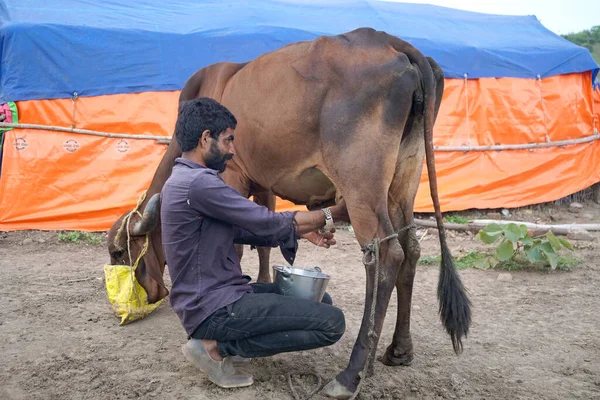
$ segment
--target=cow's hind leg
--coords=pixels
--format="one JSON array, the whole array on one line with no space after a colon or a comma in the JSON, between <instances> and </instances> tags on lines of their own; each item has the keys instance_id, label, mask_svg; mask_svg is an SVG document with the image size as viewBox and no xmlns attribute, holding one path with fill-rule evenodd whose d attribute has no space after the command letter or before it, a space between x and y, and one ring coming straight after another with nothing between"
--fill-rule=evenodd
<instances>
[{"instance_id":1,"label":"cow's hind leg","mask_svg":"<svg viewBox=\"0 0 600 400\"><path fill-rule=\"evenodd\" d=\"M366 378L366 365L369 371L372 366L390 297L396 282L398 271L404 261L405 255L399 241L395 236L396 230L390 217L389 194L395 174L402 130L395 135L380 136L379 140L363 143L357 141L358 155L348 150L344 158L349 164L337 169L351 175L353 179L337 185L346 202L350 219L358 241L363 251L381 239L380 248L370 248L379 254L378 266L373 254L365 253L366 285L365 307L361 326L347 368L336 376L323 390L322 394L335 398L346 399L359 389L360 382ZM394 111L401 116L396 126L404 127L411 107L404 106ZM377 284L376 306L373 326L370 319L375 284ZM407 84L408 96L413 88ZM340 182L340 177L334 181Z\"/></svg>"},{"instance_id":2,"label":"cow's hind leg","mask_svg":"<svg viewBox=\"0 0 600 400\"><path fill-rule=\"evenodd\" d=\"M361 379L366 378L363 374L366 363L372 364L370 357L376 350L390 297L393 290L399 265L403 263L404 255L403 251L396 238L380 242L379 248L374 250L379 252L379 261L375 260L374 254L367 255L365 262L366 276L366 287L365 306L360 330L353 349L349 363L346 369L337 375L336 379L328 384L321 393L334 398L349 398L356 389ZM373 244L373 239L381 239L393 236L394 231L385 202L374 206L363 204L367 199L356 199L345 197L353 227L358 240L362 247ZM376 307L374 315L371 314L375 287L377 281ZM386 197L373 196L373 200Z\"/></svg>"},{"instance_id":3,"label":"cow's hind leg","mask_svg":"<svg viewBox=\"0 0 600 400\"><path fill-rule=\"evenodd\" d=\"M413 225L414 221L413 206L417 188L409 182L419 182L422 168L422 157L408 158L401 167L403 179L407 184L399 187L394 196L394 200L390 199L390 215L395 229L400 232L399 239L405 254L405 259L399 270L396 281L397 297L397 321L392 343L387 349L382 359L383 363L390 366L409 365L413 359L413 346L410 331L410 322L413 284L420 252L420 246L416 234L416 229ZM415 152L422 155L425 149L418 150L419 143L414 143Z\"/></svg>"},{"instance_id":4,"label":"cow's hind leg","mask_svg":"<svg viewBox=\"0 0 600 400\"><path fill-rule=\"evenodd\" d=\"M413 348L410 333L410 317L413 282L420 253L420 247L416 235L416 230L413 225L414 221L413 206L421 176L424 156L423 129L423 117L412 114L406 124L396 164L396 168L388 196L388 209L393 228L398 234L398 240L403 250L405 258L399 268L396 281L398 308L396 330L393 343L388 348L382 360L385 365L409 365L413 358Z\"/></svg>"},{"instance_id":5,"label":"cow's hind leg","mask_svg":"<svg viewBox=\"0 0 600 400\"><path fill-rule=\"evenodd\" d=\"M418 187L401 183L419 182L422 172L422 167L424 155L424 144L422 139L424 135L423 116L413 115L407 122L398 160L398 171L390 191L390 216L396 230L414 223L414 201ZM383 363L390 366L405 366L410 364L414 357L412 340L410 332L410 324L413 284L420 252L420 245L416 235L416 229L413 228L399 235L399 239L405 253L405 260L399 271L396 284L398 305L396 326L392 342L388 347L382 359ZM435 117L437 117L444 90L444 75L438 64L433 59L428 58L434 74L436 85Z\"/></svg>"},{"instance_id":6,"label":"cow's hind leg","mask_svg":"<svg viewBox=\"0 0 600 400\"><path fill-rule=\"evenodd\" d=\"M410 330L410 323L413 285L418 260L420 256L420 246L415 232L415 228L411 228L399 235L405 255L404 261L398 273L396 282L397 296L397 320L392 342L388 347L382 358L382 362L386 365L393 366L403 366L410 365L414 357L412 340ZM403 225L408 227L412 222L412 212L407 212L407 215L402 215Z\"/></svg>"},{"instance_id":7,"label":"cow's hind leg","mask_svg":"<svg viewBox=\"0 0 600 400\"><path fill-rule=\"evenodd\" d=\"M391 75L391 80L381 92L385 98L374 107L372 91L365 89L363 98L354 94L347 105L343 103L327 108L331 113L324 112L321 120L328 122L330 116L333 122L330 129L343 133L343 137L324 129L323 137L335 137L337 141L323 142L323 154L328 173L345 200L356 237L362 249L367 250L364 261L367 279L365 306L360 330L347 367L321 391L323 395L340 399L348 399L358 390L372 364L392 291L395 285L399 268L404 262L405 254L395 234L396 230L390 215L390 197L396 193L395 182L399 180L397 168L404 132L413 104L412 100L419 83L418 71L409 64L405 57L399 57L394 67L397 73ZM343 115L354 115L343 111L349 108L356 108L364 99L363 116L359 119L343 119ZM370 320L373 295L377 289L374 322ZM375 262L373 251L379 255L379 263ZM379 249L370 247L381 240ZM418 180L412 184L418 187Z\"/></svg>"}]
</instances>

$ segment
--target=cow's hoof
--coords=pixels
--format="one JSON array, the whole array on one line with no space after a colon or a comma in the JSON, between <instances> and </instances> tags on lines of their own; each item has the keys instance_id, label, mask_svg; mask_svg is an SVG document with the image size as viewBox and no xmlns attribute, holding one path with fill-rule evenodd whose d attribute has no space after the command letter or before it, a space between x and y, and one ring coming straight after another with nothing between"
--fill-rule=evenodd
<instances>
[{"instance_id":1,"label":"cow's hoof","mask_svg":"<svg viewBox=\"0 0 600 400\"><path fill-rule=\"evenodd\" d=\"M350 390L337 381L337 379L334 379L327 384L320 392L321 395L336 399L340 399L345 400L349 399L353 394Z\"/></svg>"},{"instance_id":2,"label":"cow's hoof","mask_svg":"<svg viewBox=\"0 0 600 400\"><path fill-rule=\"evenodd\" d=\"M412 350L408 351L394 350L390 345L386 351L381 360L382 363L388 366L407 366L411 364L414 358Z\"/></svg>"}]
</instances>

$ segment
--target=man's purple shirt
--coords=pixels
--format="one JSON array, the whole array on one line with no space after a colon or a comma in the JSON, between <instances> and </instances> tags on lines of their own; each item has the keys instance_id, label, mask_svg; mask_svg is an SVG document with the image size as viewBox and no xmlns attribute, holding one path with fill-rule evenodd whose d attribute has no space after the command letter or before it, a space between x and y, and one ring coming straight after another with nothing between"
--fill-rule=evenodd
<instances>
[{"instance_id":1,"label":"man's purple shirt","mask_svg":"<svg viewBox=\"0 0 600 400\"><path fill-rule=\"evenodd\" d=\"M288 263L293 264L297 248L297 240L293 221L295 213L291 212L275 213L249 200L223 181L218 172L183 158L177 158L171 175L166 182L161 193L161 216L162 242L171 279L170 301L173 309L179 317L187 333L191 335L204 320L217 310L234 302L253 289L248 284L251 278L243 274L234 243L273 247L279 246Z\"/></svg>"}]
</instances>

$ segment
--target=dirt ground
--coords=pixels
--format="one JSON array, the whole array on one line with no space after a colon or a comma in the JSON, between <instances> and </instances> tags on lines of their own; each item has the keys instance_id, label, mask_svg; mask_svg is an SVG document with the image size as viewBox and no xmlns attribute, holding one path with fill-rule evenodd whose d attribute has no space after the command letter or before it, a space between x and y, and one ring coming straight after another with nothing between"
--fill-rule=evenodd
<instances>
[{"instance_id":1,"label":"dirt ground","mask_svg":"<svg viewBox=\"0 0 600 400\"><path fill-rule=\"evenodd\" d=\"M328 289L336 304L346 313L347 329L342 339L332 347L253 360L246 368L254 374L255 384L245 389L222 390L211 383L183 358L180 347L187 338L167 299L154 313L144 320L120 327L109 306L105 291L102 266L109 259L104 245L59 242L56 232L0 232L0 290L2 301L0 315L0 399L114 399L137 398L182 399L292 399L285 377L288 372L299 374L314 372L327 382L346 366L358 331L363 310L365 274L359 249L351 231L339 229L337 246L326 251L302 242L296 265L309 267L317 265L332 276ZM463 355L456 356L437 316L436 290L438 265L419 265L413 296L412 332L416 358L410 367L388 367L376 362L375 376L364 384L360 399L600 399L600 256L598 252L599 234L594 241L579 242L574 255L584 261L570 272L511 272L511 281L497 280L502 271L469 269L460 271L473 303L473 322ZM600 223L600 206L587 202L578 213L568 212L568 205L516 210L507 218L543 222L561 222ZM453 254L484 247L469 234L451 233L450 243ZM396 299L394 292L379 345L379 357L390 342L395 323ZM438 239L429 233L421 241L423 257L438 255ZM257 253L247 248L242 265L251 276L257 277ZM272 264L283 263L279 250L272 252ZM309 391L314 382L307 378L303 381ZM481 214L497 218L501 215L494 211Z\"/></svg>"}]
</instances>

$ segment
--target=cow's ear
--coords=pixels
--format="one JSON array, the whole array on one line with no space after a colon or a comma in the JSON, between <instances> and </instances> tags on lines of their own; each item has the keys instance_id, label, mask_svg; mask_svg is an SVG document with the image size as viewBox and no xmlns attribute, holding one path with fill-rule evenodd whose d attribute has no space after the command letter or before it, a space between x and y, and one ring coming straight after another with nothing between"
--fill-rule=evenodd
<instances>
[{"instance_id":1,"label":"cow's ear","mask_svg":"<svg viewBox=\"0 0 600 400\"><path fill-rule=\"evenodd\" d=\"M322 81L326 75L326 56L329 48L335 45L330 38L322 36L316 39L311 42L304 54L291 64L292 67L302 78L314 81Z\"/></svg>"}]
</instances>

